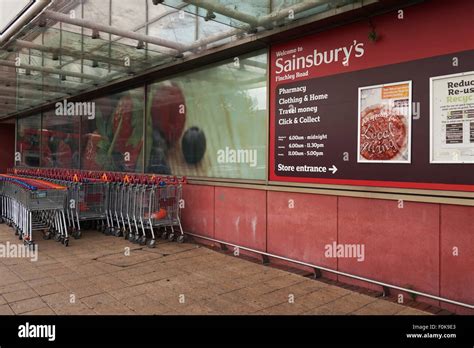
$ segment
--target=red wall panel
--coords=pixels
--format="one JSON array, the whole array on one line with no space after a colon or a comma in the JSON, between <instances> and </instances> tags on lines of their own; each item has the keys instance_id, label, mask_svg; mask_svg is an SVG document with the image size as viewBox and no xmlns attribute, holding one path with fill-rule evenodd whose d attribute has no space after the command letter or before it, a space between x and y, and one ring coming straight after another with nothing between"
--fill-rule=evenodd
<instances>
[{"instance_id":1,"label":"red wall panel","mask_svg":"<svg viewBox=\"0 0 474 348\"><path fill-rule=\"evenodd\" d=\"M15 139L15 124L0 124L0 137L1 141L0 152L0 173L5 173L7 168L12 168L14 164Z\"/></svg>"},{"instance_id":2,"label":"red wall panel","mask_svg":"<svg viewBox=\"0 0 474 348\"><path fill-rule=\"evenodd\" d=\"M340 271L346 272L389 283L436 295L439 295L439 205L421 203L403 202L403 208L398 207L399 201L367 199L344 197L339 197L339 243L348 244L364 244L365 252L364 261L360 262L353 258L338 258L338 266ZM345 277L340 277L340 280L353 283L358 281L350 281Z\"/></svg>"},{"instance_id":3,"label":"red wall panel","mask_svg":"<svg viewBox=\"0 0 474 348\"><path fill-rule=\"evenodd\" d=\"M467 303L474 304L474 207L466 207L450 205L442 205L441 210L441 283L440 289L441 296ZM442 305L447 309L461 313L467 313L474 314L474 310L463 309L450 305ZM458 251L458 256L453 255Z\"/></svg>"},{"instance_id":4,"label":"red wall panel","mask_svg":"<svg viewBox=\"0 0 474 348\"><path fill-rule=\"evenodd\" d=\"M182 223L185 231L209 237L214 237L214 186L184 185L183 190L183 197L185 205L184 209L182 209Z\"/></svg>"},{"instance_id":5,"label":"red wall panel","mask_svg":"<svg viewBox=\"0 0 474 348\"><path fill-rule=\"evenodd\" d=\"M266 251L266 191L234 188L219 187L215 187L215 238L262 251Z\"/></svg>"},{"instance_id":6,"label":"red wall panel","mask_svg":"<svg viewBox=\"0 0 474 348\"><path fill-rule=\"evenodd\" d=\"M336 258L324 258L325 245L337 240L337 197L286 192L278 192L268 191L268 222L267 241L268 252L305 262L312 263L336 269L338 264Z\"/></svg>"}]
</instances>

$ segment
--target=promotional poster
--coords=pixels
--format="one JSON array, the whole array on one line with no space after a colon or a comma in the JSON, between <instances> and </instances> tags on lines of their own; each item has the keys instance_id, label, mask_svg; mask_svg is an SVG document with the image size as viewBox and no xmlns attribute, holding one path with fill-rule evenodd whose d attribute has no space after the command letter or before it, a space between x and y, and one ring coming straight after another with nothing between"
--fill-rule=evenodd
<instances>
[{"instance_id":1,"label":"promotional poster","mask_svg":"<svg viewBox=\"0 0 474 348\"><path fill-rule=\"evenodd\" d=\"M474 163L474 71L464 73L430 78L431 88L431 129L432 135L431 142L431 163Z\"/></svg>"}]
</instances>

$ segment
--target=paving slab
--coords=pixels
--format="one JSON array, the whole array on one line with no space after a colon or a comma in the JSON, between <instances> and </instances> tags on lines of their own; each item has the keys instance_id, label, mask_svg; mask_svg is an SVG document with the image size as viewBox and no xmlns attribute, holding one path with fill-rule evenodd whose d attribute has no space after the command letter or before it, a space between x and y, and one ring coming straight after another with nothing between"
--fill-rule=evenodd
<instances>
[{"instance_id":1,"label":"paving slab","mask_svg":"<svg viewBox=\"0 0 474 348\"><path fill-rule=\"evenodd\" d=\"M8 304L3 304L5 305L0 305L0 315L11 315L15 314L12 310Z\"/></svg>"},{"instance_id":2,"label":"paving slab","mask_svg":"<svg viewBox=\"0 0 474 348\"><path fill-rule=\"evenodd\" d=\"M15 314L21 314L43 308L48 307L46 303L39 297L33 297L35 298L30 298L28 299L15 302L9 304L10 308L14 311Z\"/></svg>"},{"instance_id":3,"label":"paving slab","mask_svg":"<svg viewBox=\"0 0 474 348\"><path fill-rule=\"evenodd\" d=\"M0 259L0 315L28 314L33 315L74 315L117 314L132 315L136 314L153 315L219 315L223 314L298 315L370 314L425 315L429 313L350 290L321 281L216 251L200 245L186 243L182 244L159 240L155 250L129 243L122 238L107 236L95 231L85 231L82 240L72 240L67 248L53 241L37 240L39 253L38 262L26 258ZM15 242L14 232L7 225L0 225L0 243Z\"/></svg>"},{"instance_id":4,"label":"paving slab","mask_svg":"<svg viewBox=\"0 0 474 348\"><path fill-rule=\"evenodd\" d=\"M39 296L38 295L33 289L30 288L7 293L3 295L5 299L8 303L16 302L22 300L29 299L35 297Z\"/></svg>"}]
</instances>

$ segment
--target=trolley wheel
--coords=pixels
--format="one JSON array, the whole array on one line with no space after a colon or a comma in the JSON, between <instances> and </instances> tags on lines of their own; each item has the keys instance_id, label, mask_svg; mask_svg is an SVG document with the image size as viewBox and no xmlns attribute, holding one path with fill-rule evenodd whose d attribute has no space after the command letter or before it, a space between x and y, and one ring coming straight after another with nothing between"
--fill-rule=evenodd
<instances>
[{"instance_id":1,"label":"trolley wheel","mask_svg":"<svg viewBox=\"0 0 474 348\"><path fill-rule=\"evenodd\" d=\"M129 242L133 242L135 239L135 235L132 233L130 233L128 237Z\"/></svg>"},{"instance_id":2,"label":"trolley wheel","mask_svg":"<svg viewBox=\"0 0 474 348\"><path fill-rule=\"evenodd\" d=\"M50 240L51 238L51 234L50 232L46 232L44 233L43 234L43 240Z\"/></svg>"},{"instance_id":3,"label":"trolley wheel","mask_svg":"<svg viewBox=\"0 0 474 348\"><path fill-rule=\"evenodd\" d=\"M65 238L62 242L62 244L66 247L68 247L69 243L69 239L67 238Z\"/></svg>"},{"instance_id":4,"label":"trolley wheel","mask_svg":"<svg viewBox=\"0 0 474 348\"><path fill-rule=\"evenodd\" d=\"M73 233L73 237L76 239L80 239L82 236L82 231L80 230L75 230Z\"/></svg>"},{"instance_id":5,"label":"trolley wheel","mask_svg":"<svg viewBox=\"0 0 474 348\"><path fill-rule=\"evenodd\" d=\"M169 241L173 241L173 240L175 236L175 235L172 231L170 234L169 232L168 239Z\"/></svg>"},{"instance_id":6,"label":"trolley wheel","mask_svg":"<svg viewBox=\"0 0 474 348\"><path fill-rule=\"evenodd\" d=\"M168 233L169 232L165 231L161 234L161 238L164 240L167 240L168 238Z\"/></svg>"},{"instance_id":7,"label":"trolley wheel","mask_svg":"<svg viewBox=\"0 0 474 348\"><path fill-rule=\"evenodd\" d=\"M33 251L35 251L36 246L34 242L29 242L28 245L29 249Z\"/></svg>"},{"instance_id":8,"label":"trolley wheel","mask_svg":"<svg viewBox=\"0 0 474 348\"><path fill-rule=\"evenodd\" d=\"M146 245L147 240L146 237L147 236L141 236L138 241L138 244L143 246Z\"/></svg>"},{"instance_id":9,"label":"trolley wheel","mask_svg":"<svg viewBox=\"0 0 474 348\"><path fill-rule=\"evenodd\" d=\"M156 240L154 239L150 239L147 244L148 247L151 248L155 248L156 246Z\"/></svg>"},{"instance_id":10,"label":"trolley wheel","mask_svg":"<svg viewBox=\"0 0 474 348\"><path fill-rule=\"evenodd\" d=\"M19 235L19 231L16 227L14 230L15 230L15 235Z\"/></svg>"},{"instance_id":11,"label":"trolley wheel","mask_svg":"<svg viewBox=\"0 0 474 348\"><path fill-rule=\"evenodd\" d=\"M114 234L116 237L122 237L123 235L123 233L121 229L117 229Z\"/></svg>"},{"instance_id":12,"label":"trolley wheel","mask_svg":"<svg viewBox=\"0 0 474 348\"><path fill-rule=\"evenodd\" d=\"M56 233L54 236L54 241L59 242L60 242L62 237L61 236L59 233Z\"/></svg>"},{"instance_id":13,"label":"trolley wheel","mask_svg":"<svg viewBox=\"0 0 474 348\"><path fill-rule=\"evenodd\" d=\"M4 223L4 219L2 218L0 218L0 224L3 224Z\"/></svg>"},{"instance_id":14,"label":"trolley wheel","mask_svg":"<svg viewBox=\"0 0 474 348\"><path fill-rule=\"evenodd\" d=\"M180 243L184 243L185 239L185 236L184 235L180 235L179 237L178 235L177 242Z\"/></svg>"},{"instance_id":15,"label":"trolley wheel","mask_svg":"<svg viewBox=\"0 0 474 348\"><path fill-rule=\"evenodd\" d=\"M138 244L140 240L140 235L135 235L133 241L133 243Z\"/></svg>"}]
</instances>

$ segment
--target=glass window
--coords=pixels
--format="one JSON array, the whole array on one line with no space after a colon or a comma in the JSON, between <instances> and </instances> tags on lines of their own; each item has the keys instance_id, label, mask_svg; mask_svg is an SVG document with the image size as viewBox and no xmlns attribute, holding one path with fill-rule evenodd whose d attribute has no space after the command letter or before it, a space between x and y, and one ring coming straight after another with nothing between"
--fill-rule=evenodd
<instances>
[{"instance_id":1,"label":"glass window","mask_svg":"<svg viewBox=\"0 0 474 348\"><path fill-rule=\"evenodd\" d=\"M40 114L18 119L17 128L17 135L16 152L17 152L15 165L20 166L38 167L40 164L40 140L41 118Z\"/></svg>"},{"instance_id":2,"label":"glass window","mask_svg":"<svg viewBox=\"0 0 474 348\"><path fill-rule=\"evenodd\" d=\"M66 100L54 109L43 114L43 121L38 115L18 120L17 148L21 155L17 165L131 172L143 172L213 178L229 178L262 180L266 179L267 125L268 116L267 105L267 54L265 50L183 73L149 85L146 119L144 121L144 87L113 94L90 101L73 103Z\"/></svg>"},{"instance_id":3,"label":"glass window","mask_svg":"<svg viewBox=\"0 0 474 348\"><path fill-rule=\"evenodd\" d=\"M81 168L88 170L101 170L139 172L143 172L143 161L144 143L143 139L144 87L135 89L100 98L92 101L94 115L82 116L81 155Z\"/></svg>"},{"instance_id":4,"label":"glass window","mask_svg":"<svg viewBox=\"0 0 474 348\"><path fill-rule=\"evenodd\" d=\"M41 138L42 142L41 167L71 168L78 169L80 164L79 151L80 125L80 117L64 115L59 115L54 111L43 113Z\"/></svg>"},{"instance_id":5,"label":"glass window","mask_svg":"<svg viewBox=\"0 0 474 348\"><path fill-rule=\"evenodd\" d=\"M240 57L214 65L184 73L150 85L147 104L146 131L147 142L145 168L147 172L153 173L215 178L266 179L267 125L267 55L265 51L247 56Z\"/></svg>"}]
</instances>

